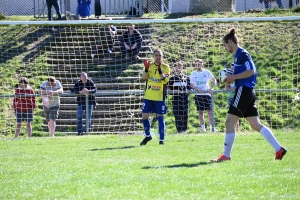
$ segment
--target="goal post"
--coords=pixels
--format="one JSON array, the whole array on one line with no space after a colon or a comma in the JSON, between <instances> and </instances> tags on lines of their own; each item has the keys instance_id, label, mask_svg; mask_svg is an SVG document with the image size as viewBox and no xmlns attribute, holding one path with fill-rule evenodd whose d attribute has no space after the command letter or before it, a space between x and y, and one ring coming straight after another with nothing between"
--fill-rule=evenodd
<instances>
[{"instance_id":1,"label":"goal post","mask_svg":"<svg viewBox=\"0 0 300 200\"><path fill-rule=\"evenodd\" d=\"M204 68L210 70L214 76L218 79L218 72L233 63L233 55L226 53L221 40L231 27L236 29L240 45L248 50L253 58L258 73L257 84L255 88L257 96L257 105L262 123L266 124L277 132L293 132L300 129L300 103L299 99L300 77L300 41L299 37L300 17L253 17L251 18L219 18L177 19L121 20L47 21L10 22L0 21L0 75L3 80L0 84L0 108L1 112L0 129L0 135L13 135L15 131L16 118L13 105L14 93L20 77L28 77L30 86L34 89L37 101L32 124L34 136L43 136L49 134L43 111L42 98L38 91L42 82L47 80L49 76L53 76L62 83L64 92L60 97L60 105L59 114L56 120L56 135L67 135L76 134L77 120L76 112L77 108L76 97L72 90L81 73L86 72L89 78L95 82L97 89L95 95L97 104L93 111L91 129L85 129L88 134L142 134L141 112L145 83L141 78L143 70L143 58L152 58L154 48L161 48L164 54L164 61L173 69L174 63L182 62L184 66L183 73L189 76L195 69L195 59L200 58L204 61ZM228 108L227 101L227 92L222 84L218 83L213 94L213 129L223 133L225 129L225 119ZM138 54L139 60L132 54L127 57L121 42L122 35L132 22L142 36L141 44ZM189 95L188 112L188 133L199 133L200 124L194 99L195 95L192 91ZM169 90L166 102L168 109L165 119L167 134L177 133L176 122L173 113L172 98L177 92ZM241 119L240 124L241 131L251 131L251 127ZM116 29L116 35L112 40L108 25L114 25ZM209 131L209 124L205 113L206 126ZM21 132L26 135L25 122ZM90 119L83 117L83 124Z\"/></svg>"}]
</instances>

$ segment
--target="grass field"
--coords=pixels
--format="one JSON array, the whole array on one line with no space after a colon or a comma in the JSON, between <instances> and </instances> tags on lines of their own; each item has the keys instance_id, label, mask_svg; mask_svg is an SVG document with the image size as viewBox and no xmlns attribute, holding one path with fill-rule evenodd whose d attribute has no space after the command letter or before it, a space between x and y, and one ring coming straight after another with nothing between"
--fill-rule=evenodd
<instances>
[{"instance_id":1,"label":"grass field","mask_svg":"<svg viewBox=\"0 0 300 200\"><path fill-rule=\"evenodd\" d=\"M224 134L205 134L179 135L167 136L165 146L159 146L157 136L147 146L139 147L142 136L118 136L114 135L98 136L43 138L21 139L16 140L4 139L0 140L0 188L0 199L300 199L300 163L299 159L300 149L300 133L279 133L275 136L289 151L282 161L274 160L273 149L266 143L261 135L256 133L239 133L233 149L232 160L221 163L210 163L209 160L218 156L223 147Z\"/></svg>"}]
</instances>

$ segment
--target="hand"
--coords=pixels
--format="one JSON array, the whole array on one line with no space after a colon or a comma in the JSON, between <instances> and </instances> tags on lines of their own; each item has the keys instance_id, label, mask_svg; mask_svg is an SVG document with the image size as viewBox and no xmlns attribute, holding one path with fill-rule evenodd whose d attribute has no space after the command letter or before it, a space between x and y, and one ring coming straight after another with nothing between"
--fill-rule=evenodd
<instances>
[{"instance_id":1,"label":"hand","mask_svg":"<svg viewBox=\"0 0 300 200\"><path fill-rule=\"evenodd\" d=\"M126 44L125 43L125 48L128 50L130 50L130 47Z\"/></svg>"},{"instance_id":2,"label":"hand","mask_svg":"<svg viewBox=\"0 0 300 200\"><path fill-rule=\"evenodd\" d=\"M53 95L53 91L50 90L50 91L45 92L47 93L47 95L52 96Z\"/></svg>"},{"instance_id":3,"label":"hand","mask_svg":"<svg viewBox=\"0 0 300 200\"><path fill-rule=\"evenodd\" d=\"M151 62L151 61L145 59L144 62L145 72L148 72Z\"/></svg>"},{"instance_id":4,"label":"hand","mask_svg":"<svg viewBox=\"0 0 300 200\"><path fill-rule=\"evenodd\" d=\"M137 45L136 42L131 48L131 49L135 49Z\"/></svg>"},{"instance_id":5,"label":"hand","mask_svg":"<svg viewBox=\"0 0 300 200\"><path fill-rule=\"evenodd\" d=\"M227 82L229 84L235 80L235 75L229 75L225 78L224 82Z\"/></svg>"}]
</instances>

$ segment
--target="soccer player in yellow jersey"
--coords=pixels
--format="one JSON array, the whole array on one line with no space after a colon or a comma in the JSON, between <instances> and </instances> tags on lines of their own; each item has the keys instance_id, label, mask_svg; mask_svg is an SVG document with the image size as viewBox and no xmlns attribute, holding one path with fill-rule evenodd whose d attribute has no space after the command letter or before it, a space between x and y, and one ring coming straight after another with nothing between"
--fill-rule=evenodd
<instances>
[{"instance_id":1,"label":"soccer player in yellow jersey","mask_svg":"<svg viewBox=\"0 0 300 200\"><path fill-rule=\"evenodd\" d=\"M139 145L146 145L152 138L150 134L150 124L149 117L150 113L156 113L159 126L159 136L160 134L159 144L162 145L164 144L165 127L164 118L164 114L166 114L167 108L166 109L165 99L167 91L167 84L169 80L170 76L170 67L162 62L163 56L163 52L159 49L155 49L153 53L154 61L152 64L150 61L144 60L145 71L142 76L142 79L147 81L145 92L143 105L142 110L142 120L146 137L144 139Z\"/></svg>"}]
</instances>

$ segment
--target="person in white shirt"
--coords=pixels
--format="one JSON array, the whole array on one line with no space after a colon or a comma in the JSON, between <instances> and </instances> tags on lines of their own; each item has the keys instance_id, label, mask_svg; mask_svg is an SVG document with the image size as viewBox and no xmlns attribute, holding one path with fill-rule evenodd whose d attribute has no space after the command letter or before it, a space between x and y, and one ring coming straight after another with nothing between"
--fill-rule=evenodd
<instances>
[{"instance_id":1,"label":"person in white shirt","mask_svg":"<svg viewBox=\"0 0 300 200\"><path fill-rule=\"evenodd\" d=\"M199 112L199 118L201 126L201 130L202 132L206 132L205 122L204 117L204 111L207 111L210 125L211 127L213 121L212 117L211 102L211 95L216 84L216 80L210 71L203 68L203 60L201 59L196 59L195 63L196 69L196 71L192 72L190 76L190 80L191 86L195 91L195 103L197 107L197 111ZM212 126L211 129L212 131Z\"/></svg>"}]
</instances>

